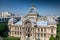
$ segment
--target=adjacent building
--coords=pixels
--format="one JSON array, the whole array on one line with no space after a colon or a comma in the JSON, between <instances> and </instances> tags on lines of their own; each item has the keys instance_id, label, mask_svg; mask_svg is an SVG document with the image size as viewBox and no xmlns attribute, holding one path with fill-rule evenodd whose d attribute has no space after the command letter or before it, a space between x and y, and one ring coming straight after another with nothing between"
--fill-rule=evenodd
<instances>
[{"instance_id":1,"label":"adjacent building","mask_svg":"<svg viewBox=\"0 0 60 40\"><path fill-rule=\"evenodd\" d=\"M18 21L21 17L9 12L3 12L1 13L0 14L0 22L8 22L9 19L12 18L12 17L17 19Z\"/></svg>"},{"instance_id":2,"label":"adjacent building","mask_svg":"<svg viewBox=\"0 0 60 40\"><path fill-rule=\"evenodd\" d=\"M52 17L43 16L39 15L37 11L35 6L34 5L29 9L29 13L24 16L23 15L19 21L16 20L18 19L13 18L9 19L8 24L9 30L8 34L10 35L8 36L20 37L21 39L22 40L49 40L49 39L52 34L55 38L56 36L56 29L57 31L56 27L57 28L55 19Z\"/></svg>"}]
</instances>

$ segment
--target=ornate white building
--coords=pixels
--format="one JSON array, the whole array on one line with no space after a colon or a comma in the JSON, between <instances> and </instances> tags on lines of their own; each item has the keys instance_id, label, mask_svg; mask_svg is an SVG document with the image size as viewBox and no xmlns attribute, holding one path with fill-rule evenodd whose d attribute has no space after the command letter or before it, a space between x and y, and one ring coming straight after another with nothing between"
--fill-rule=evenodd
<instances>
[{"instance_id":1,"label":"ornate white building","mask_svg":"<svg viewBox=\"0 0 60 40\"><path fill-rule=\"evenodd\" d=\"M49 39L52 34L55 38L56 36L56 29L57 31L56 27L57 29L56 22L54 19L55 18L44 16L40 16L37 11L34 5L29 9L29 13L25 16L21 17L21 20L18 21L14 18L9 19L8 24L9 30L9 34L8 32L9 36L20 37L21 39L22 40L49 40Z\"/></svg>"}]
</instances>

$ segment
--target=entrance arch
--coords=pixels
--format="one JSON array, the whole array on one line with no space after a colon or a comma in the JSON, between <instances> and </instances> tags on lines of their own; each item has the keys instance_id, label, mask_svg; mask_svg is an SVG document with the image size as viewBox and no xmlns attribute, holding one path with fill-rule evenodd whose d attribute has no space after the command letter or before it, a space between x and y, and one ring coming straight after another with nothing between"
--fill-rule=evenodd
<instances>
[{"instance_id":1,"label":"entrance arch","mask_svg":"<svg viewBox=\"0 0 60 40\"><path fill-rule=\"evenodd\" d=\"M30 21L26 21L24 25L25 29L25 36L30 37L31 35L31 30L32 32L31 27L32 25Z\"/></svg>"}]
</instances>

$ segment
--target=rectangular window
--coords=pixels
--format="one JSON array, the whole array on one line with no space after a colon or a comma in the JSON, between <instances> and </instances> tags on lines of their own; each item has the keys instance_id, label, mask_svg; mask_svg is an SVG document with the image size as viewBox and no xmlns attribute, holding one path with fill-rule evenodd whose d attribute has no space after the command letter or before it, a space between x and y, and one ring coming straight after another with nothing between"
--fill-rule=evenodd
<instances>
[{"instance_id":1,"label":"rectangular window","mask_svg":"<svg viewBox=\"0 0 60 40\"><path fill-rule=\"evenodd\" d=\"M17 36L19 33L19 31L17 31Z\"/></svg>"},{"instance_id":2,"label":"rectangular window","mask_svg":"<svg viewBox=\"0 0 60 40\"><path fill-rule=\"evenodd\" d=\"M2 21L4 21L4 18L2 18Z\"/></svg>"},{"instance_id":3,"label":"rectangular window","mask_svg":"<svg viewBox=\"0 0 60 40\"><path fill-rule=\"evenodd\" d=\"M38 27L38 33L40 31Z\"/></svg>"},{"instance_id":4,"label":"rectangular window","mask_svg":"<svg viewBox=\"0 0 60 40\"><path fill-rule=\"evenodd\" d=\"M41 28L41 32L43 32L43 28Z\"/></svg>"},{"instance_id":5,"label":"rectangular window","mask_svg":"<svg viewBox=\"0 0 60 40\"><path fill-rule=\"evenodd\" d=\"M21 31L20 34L21 36Z\"/></svg>"},{"instance_id":6,"label":"rectangular window","mask_svg":"<svg viewBox=\"0 0 60 40\"><path fill-rule=\"evenodd\" d=\"M43 37L43 34L41 34L41 37Z\"/></svg>"},{"instance_id":7,"label":"rectangular window","mask_svg":"<svg viewBox=\"0 0 60 40\"><path fill-rule=\"evenodd\" d=\"M18 29L19 31L19 26Z\"/></svg>"},{"instance_id":8,"label":"rectangular window","mask_svg":"<svg viewBox=\"0 0 60 40\"><path fill-rule=\"evenodd\" d=\"M12 31L12 35L14 35L14 31Z\"/></svg>"},{"instance_id":9,"label":"rectangular window","mask_svg":"<svg viewBox=\"0 0 60 40\"><path fill-rule=\"evenodd\" d=\"M51 33L53 33L53 29L51 29Z\"/></svg>"},{"instance_id":10,"label":"rectangular window","mask_svg":"<svg viewBox=\"0 0 60 40\"><path fill-rule=\"evenodd\" d=\"M44 37L46 37L46 34L44 34Z\"/></svg>"},{"instance_id":11,"label":"rectangular window","mask_svg":"<svg viewBox=\"0 0 60 40\"><path fill-rule=\"evenodd\" d=\"M15 33L16 35L16 30Z\"/></svg>"},{"instance_id":12,"label":"rectangular window","mask_svg":"<svg viewBox=\"0 0 60 40\"><path fill-rule=\"evenodd\" d=\"M44 28L44 32L46 32L46 28Z\"/></svg>"},{"instance_id":13,"label":"rectangular window","mask_svg":"<svg viewBox=\"0 0 60 40\"><path fill-rule=\"evenodd\" d=\"M40 37L40 33L38 33L38 37Z\"/></svg>"},{"instance_id":14,"label":"rectangular window","mask_svg":"<svg viewBox=\"0 0 60 40\"><path fill-rule=\"evenodd\" d=\"M21 31L21 26L20 29Z\"/></svg>"}]
</instances>

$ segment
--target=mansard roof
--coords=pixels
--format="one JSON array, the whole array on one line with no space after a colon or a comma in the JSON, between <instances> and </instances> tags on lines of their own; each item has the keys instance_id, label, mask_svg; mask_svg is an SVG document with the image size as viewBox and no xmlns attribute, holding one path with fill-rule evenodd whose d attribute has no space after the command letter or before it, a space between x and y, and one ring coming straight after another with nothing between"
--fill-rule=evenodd
<instances>
[{"instance_id":1,"label":"mansard roof","mask_svg":"<svg viewBox=\"0 0 60 40\"><path fill-rule=\"evenodd\" d=\"M14 24L18 26L21 25L22 25L23 22L22 21L21 19L20 21L19 21L16 23Z\"/></svg>"},{"instance_id":2,"label":"mansard roof","mask_svg":"<svg viewBox=\"0 0 60 40\"><path fill-rule=\"evenodd\" d=\"M24 25L22 24L28 21L30 21L33 25L42 26L46 26L50 24L56 24L56 22L53 18L49 17L46 17L46 20L45 20L43 19L44 17L43 18L41 17L39 18L41 18L44 20L39 20L35 21L37 20L27 18L23 20L21 20L17 22L17 20L13 18L9 19L8 23L9 22L15 23L15 25L19 26L20 25Z\"/></svg>"},{"instance_id":3,"label":"mansard roof","mask_svg":"<svg viewBox=\"0 0 60 40\"><path fill-rule=\"evenodd\" d=\"M9 19L8 23L16 23L18 21L14 18L10 18L12 19Z\"/></svg>"}]
</instances>

